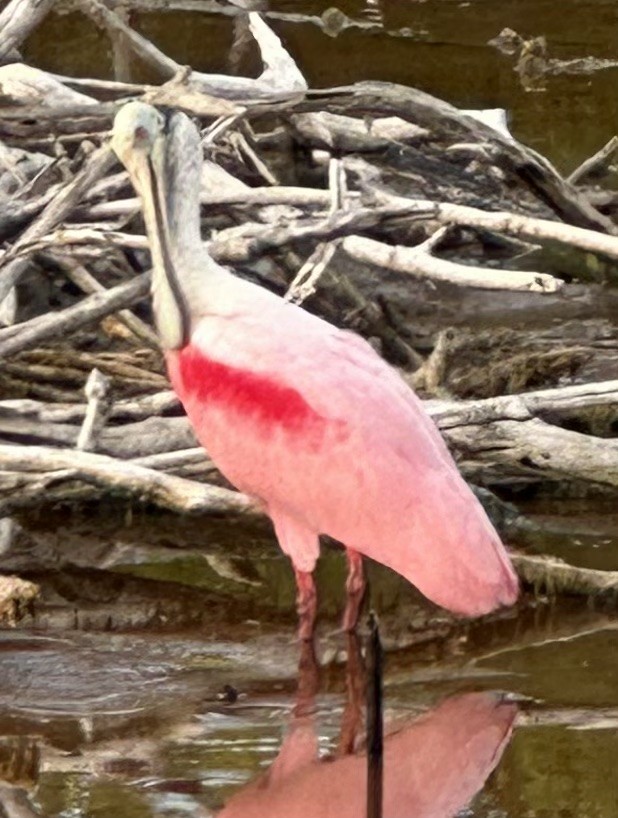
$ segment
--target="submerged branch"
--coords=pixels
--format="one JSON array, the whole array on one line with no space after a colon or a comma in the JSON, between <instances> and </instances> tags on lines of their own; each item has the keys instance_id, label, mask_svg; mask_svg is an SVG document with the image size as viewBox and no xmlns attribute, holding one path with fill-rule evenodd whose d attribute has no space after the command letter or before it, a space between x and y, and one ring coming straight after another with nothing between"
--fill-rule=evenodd
<instances>
[{"instance_id":1,"label":"submerged branch","mask_svg":"<svg viewBox=\"0 0 618 818\"><path fill-rule=\"evenodd\" d=\"M512 561L521 580L539 591L552 595L587 595L594 596L618 592L618 571L599 570L579 567L571 565L556 557L543 555L526 555L518 553L511 553Z\"/></svg>"}]
</instances>

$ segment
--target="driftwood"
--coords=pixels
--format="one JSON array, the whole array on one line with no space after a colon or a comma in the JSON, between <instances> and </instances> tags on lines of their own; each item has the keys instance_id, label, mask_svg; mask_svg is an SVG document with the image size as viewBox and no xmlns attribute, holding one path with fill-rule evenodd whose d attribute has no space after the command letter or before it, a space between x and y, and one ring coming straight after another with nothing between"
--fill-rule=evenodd
<instances>
[{"instance_id":1,"label":"driftwood","mask_svg":"<svg viewBox=\"0 0 618 818\"><path fill-rule=\"evenodd\" d=\"M27 268L27 261L19 255L31 243L55 227L67 217L87 189L110 168L115 161L109 148L105 147L91 156L82 172L60 193L52 200L34 223L22 233L19 239L0 261L0 302L4 299L12 287L17 283Z\"/></svg>"},{"instance_id":2,"label":"driftwood","mask_svg":"<svg viewBox=\"0 0 618 818\"><path fill-rule=\"evenodd\" d=\"M569 175L568 180L572 185L580 185L588 176L600 174L599 172L606 171L608 166L614 157L618 148L618 137L614 136L596 153L587 159Z\"/></svg>"},{"instance_id":3,"label":"driftwood","mask_svg":"<svg viewBox=\"0 0 618 818\"><path fill-rule=\"evenodd\" d=\"M530 481L568 479L599 485L618 486L618 446L613 442L559 428L542 420L543 415L614 405L618 402L618 382L613 381L478 401L427 401L426 408L460 459L460 467L470 477L488 483L514 479ZM201 461L203 473L212 476L213 468L201 449L186 449L196 443L192 431L185 417L151 417L157 413L178 409L178 402L172 392L162 392L145 402L123 400L110 408L108 418L114 423L99 432L96 451L124 459L138 459L141 465L169 470ZM32 401L0 401L0 438L75 447L88 410L85 406L56 407ZM28 504L39 505L47 498L30 490ZM149 496L147 491L141 492L139 482L134 482L134 496ZM4 461L0 449L0 469L9 470L9 463ZM6 498L6 491L0 491L0 501Z\"/></svg>"},{"instance_id":4,"label":"driftwood","mask_svg":"<svg viewBox=\"0 0 618 818\"><path fill-rule=\"evenodd\" d=\"M431 202L424 200L406 200L377 192L376 197L383 206L400 207L403 213L416 207L421 211L430 206L435 208L434 218L442 224L453 225L497 232L535 241L554 241L583 251L607 256L613 259L618 259L618 237L614 235L606 235L597 231L553 221L532 218L512 213L487 212L464 206L441 202Z\"/></svg>"},{"instance_id":5,"label":"driftwood","mask_svg":"<svg viewBox=\"0 0 618 818\"><path fill-rule=\"evenodd\" d=\"M91 451L95 449L97 438L107 418L109 411L109 395L110 381L98 369L94 368L89 376L84 390L88 401L85 415L76 444L76 448L81 451Z\"/></svg>"},{"instance_id":6,"label":"driftwood","mask_svg":"<svg viewBox=\"0 0 618 818\"><path fill-rule=\"evenodd\" d=\"M111 38L141 57L161 77L162 86L50 76L28 67L5 66L7 80L0 106L0 191L6 192L0 219L0 306L6 324L0 336L0 513L116 495L177 512L263 519L248 499L228 489L194 437L175 396L168 390L148 307L148 249L135 193L107 147L107 134L120 101L132 97L182 108L200 123L204 153L201 199L202 235L212 257L332 321L366 336L421 389L445 397L444 367L448 344L439 309L450 309L456 325L465 304L511 304L518 321L527 308L555 320L587 308L594 317L600 296L593 285L575 285L552 254L575 248L612 282L618 262L618 227L581 184L605 166L616 148L612 141L566 180L543 158L503 131L417 89L366 81L343 88L308 91L302 72L263 18L251 12L247 22L260 50L264 70L257 79L207 75L184 68L154 46L100 0L79 0L79 5ZM616 380L465 401L433 400L426 404L469 478L508 489L522 482L548 485L558 481L613 491L618 487L618 450L614 441L564 428L589 412L612 412L618 397ZM5 59L49 9L52 3L13 0L0 15L0 56ZM576 365L565 377L579 378L579 364L599 354L600 344L572 343ZM84 388L94 367L110 381L106 396L95 382ZM312 21L331 33L350 22L327 17ZM560 566L548 569L569 593L576 588ZM532 564L522 557L521 573L534 584ZM239 15L239 9L210 3L213 12ZM580 589L595 588L595 577L586 577Z\"/></svg>"},{"instance_id":7,"label":"driftwood","mask_svg":"<svg viewBox=\"0 0 618 818\"><path fill-rule=\"evenodd\" d=\"M41 22L54 5L54 0L11 0L0 15L0 62L4 62L11 58L16 50L28 36Z\"/></svg>"},{"instance_id":8,"label":"driftwood","mask_svg":"<svg viewBox=\"0 0 618 818\"><path fill-rule=\"evenodd\" d=\"M561 594L591 596L613 595L615 597L618 593L618 571L604 571L578 567L570 565L558 558L554 557L517 554L512 554L514 565L521 579L536 590L554 596Z\"/></svg>"},{"instance_id":9,"label":"driftwood","mask_svg":"<svg viewBox=\"0 0 618 818\"><path fill-rule=\"evenodd\" d=\"M135 279L104 292L94 293L78 304L67 308L59 313L52 313L35 319L20 331L16 333L11 330L5 330L9 336L4 338L0 330L0 357L5 357L34 346L47 338L70 332L118 310L129 306L148 293L150 277L147 272Z\"/></svg>"},{"instance_id":10,"label":"driftwood","mask_svg":"<svg viewBox=\"0 0 618 818\"><path fill-rule=\"evenodd\" d=\"M248 517L263 517L252 502L242 495L224 488L190 481L102 455L76 451L69 451L47 447L0 445L0 459L4 467L0 477L4 498L0 503L0 513L7 514L24 507L32 496L44 491L53 496L56 486L76 481L129 497L139 496L178 513L213 515L229 514Z\"/></svg>"},{"instance_id":11,"label":"driftwood","mask_svg":"<svg viewBox=\"0 0 618 818\"><path fill-rule=\"evenodd\" d=\"M354 260L381 268L438 281L483 289L506 290L521 290L537 292L554 292L561 288L564 282L550 275L541 273L513 271L502 269L498 272L484 267L458 264L451 261L436 258L430 251L432 244L431 239L413 248L388 245L366 237L348 236L341 244L342 249Z\"/></svg>"},{"instance_id":12,"label":"driftwood","mask_svg":"<svg viewBox=\"0 0 618 818\"><path fill-rule=\"evenodd\" d=\"M283 48L279 39L255 12L248 15L250 28L259 46L265 71L255 80L238 77L218 76L192 72L186 81L199 92L229 99L264 98L271 99L275 96L286 96L307 90L307 85L297 66ZM104 28L121 34L140 57L168 79L184 73L183 67L168 57L151 43L124 23L120 17L97 0L79 0L82 9Z\"/></svg>"}]
</instances>

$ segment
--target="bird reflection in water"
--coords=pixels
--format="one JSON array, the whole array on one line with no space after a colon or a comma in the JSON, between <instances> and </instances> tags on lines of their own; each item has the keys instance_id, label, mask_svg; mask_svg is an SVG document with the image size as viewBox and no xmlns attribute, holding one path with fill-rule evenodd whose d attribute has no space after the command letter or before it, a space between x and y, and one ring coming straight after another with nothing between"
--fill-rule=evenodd
<instances>
[{"instance_id":1,"label":"bird reflection in water","mask_svg":"<svg viewBox=\"0 0 618 818\"><path fill-rule=\"evenodd\" d=\"M493 691L453 695L421 716L395 725L386 725L384 744L383 818L451 818L470 802L498 763L510 739L518 707ZM216 818L363 818L366 806L367 763L361 745L364 686L362 662L356 636L350 635L346 676L347 696L339 744L333 756L319 758L315 704L319 675L311 644L303 644L300 661L297 700L288 729L279 753L268 771L232 797Z\"/></svg>"}]
</instances>

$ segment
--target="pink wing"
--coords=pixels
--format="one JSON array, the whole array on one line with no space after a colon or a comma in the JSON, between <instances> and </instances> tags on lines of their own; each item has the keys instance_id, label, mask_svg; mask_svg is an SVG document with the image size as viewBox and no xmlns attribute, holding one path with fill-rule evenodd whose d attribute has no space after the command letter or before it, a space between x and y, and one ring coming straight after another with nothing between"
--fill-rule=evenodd
<instances>
[{"instance_id":1,"label":"pink wing","mask_svg":"<svg viewBox=\"0 0 618 818\"><path fill-rule=\"evenodd\" d=\"M244 281L233 279L211 312L197 321L189 347L168 355L169 374L200 439L226 476L240 489L263 500L274 520L298 537L299 547L287 549L299 569L312 571L317 554L310 548L302 549L303 533L328 535L400 573L435 602L459 614L480 615L502 604L513 604L517 595L517 580L499 538L474 495L460 475L440 435L418 398L367 343Z\"/></svg>"}]
</instances>

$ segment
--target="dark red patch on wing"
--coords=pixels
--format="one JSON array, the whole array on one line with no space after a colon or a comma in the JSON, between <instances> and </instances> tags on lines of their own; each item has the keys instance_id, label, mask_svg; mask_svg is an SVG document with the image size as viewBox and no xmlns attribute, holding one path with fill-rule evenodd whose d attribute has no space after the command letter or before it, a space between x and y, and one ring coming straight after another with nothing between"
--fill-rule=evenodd
<instances>
[{"instance_id":1,"label":"dark red patch on wing","mask_svg":"<svg viewBox=\"0 0 618 818\"><path fill-rule=\"evenodd\" d=\"M214 404L240 414L251 415L257 420L273 427L282 427L292 431L308 430L324 424L325 420L313 410L298 391L273 378L229 366L208 358L193 346L189 344L178 353L178 368L184 391L207 404Z\"/></svg>"}]
</instances>

